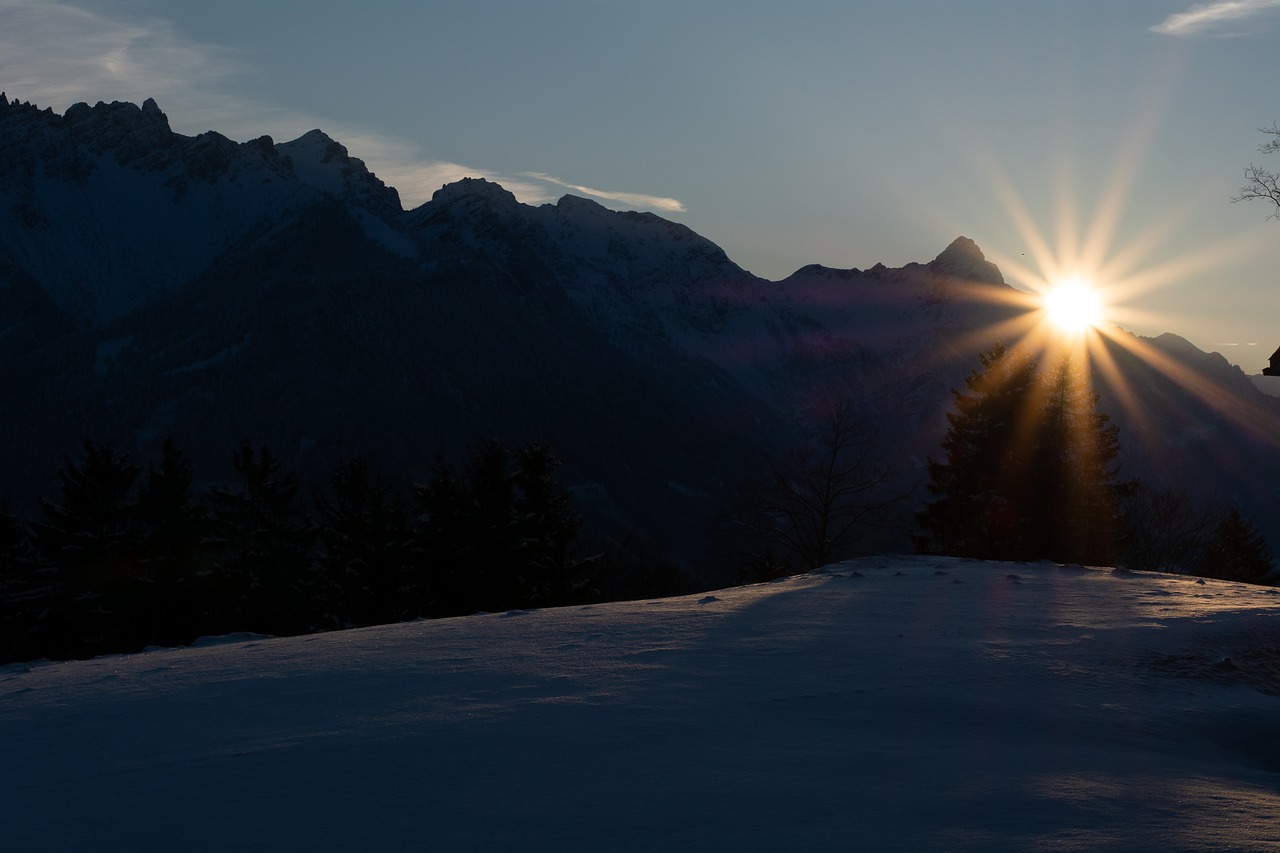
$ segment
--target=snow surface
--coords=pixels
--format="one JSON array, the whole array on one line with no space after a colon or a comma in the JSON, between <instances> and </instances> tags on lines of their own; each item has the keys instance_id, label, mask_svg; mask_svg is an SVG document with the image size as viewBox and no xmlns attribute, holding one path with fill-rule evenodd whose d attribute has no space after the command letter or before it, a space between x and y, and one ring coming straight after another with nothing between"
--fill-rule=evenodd
<instances>
[{"instance_id":1,"label":"snow surface","mask_svg":"<svg viewBox=\"0 0 1280 853\"><path fill-rule=\"evenodd\" d=\"M844 563L813 575L675 599L484 615L279 639L240 636L195 648L0 669L0 799L7 850L815 850L1276 850L1280 834L1280 593L1266 588L1106 569L881 556Z\"/></svg>"}]
</instances>

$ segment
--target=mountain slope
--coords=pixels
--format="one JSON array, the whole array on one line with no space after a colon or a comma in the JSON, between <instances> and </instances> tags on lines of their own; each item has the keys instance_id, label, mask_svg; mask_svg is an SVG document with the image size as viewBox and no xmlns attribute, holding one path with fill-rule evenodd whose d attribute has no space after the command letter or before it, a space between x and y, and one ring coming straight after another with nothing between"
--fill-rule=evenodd
<instances>
[{"instance_id":1,"label":"mountain slope","mask_svg":"<svg viewBox=\"0 0 1280 853\"><path fill-rule=\"evenodd\" d=\"M11 263L40 282L54 302L81 322L97 326L146 305L197 277L226 250L279 231L324 193L334 194L377 217L400 213L398 197L321 133L276 147L267 136L240 145L213 131L190 138L172 132L157 102L74 105L64 115L0 98L0 198L0 228Z\"/></svg>"},{"instance_id":2,"label":"mountain slope","mask_svg":"<svg viewBox=\"0 0 1280 853\"><path fill-rule=\"evenodd\" d=\"M931 262L841 270L808 265L781 282L759 280L689 228L647 213L615 212L574 196L533 208L483 178L458 181L412 212L340 144L317 129L292 142L233 142L213 132L190 138L174 134L156 103L77 105L61 116L0 97L0 399L13 415L0 421L0 445L23 449L0 459L0 499L27 508L53 488L57 463L89 437L149 458L170 433L195 457L202 482L224 478L230 450L243 438L269 442L286 464L321 482L338 458L367 453L387 471L420 471L443 442L456 452L482 436L549 441L565 462L566 479L602 526L652 535L689 564L702 562L710 521L727 509L740 482L795 446L816 409L846 400L879 436L878 458L899 473L894 486L915 496L902 505L904 525L923 496L926 457L938 454L952 392L996 339L1017 338L1034 322L1026 295L1009 286L972 240L960 236ZM1273 429L1280 401L1259 393L1238 369L1171 336L1147 341L1120 334L1146 356L1113 345L1098 382L1104 405L1121 429L1122 475L1242 507L1280 548L1280 455ZM902 529L879 535L868 548L907 548Z\"/></svg>"}]
</instances>

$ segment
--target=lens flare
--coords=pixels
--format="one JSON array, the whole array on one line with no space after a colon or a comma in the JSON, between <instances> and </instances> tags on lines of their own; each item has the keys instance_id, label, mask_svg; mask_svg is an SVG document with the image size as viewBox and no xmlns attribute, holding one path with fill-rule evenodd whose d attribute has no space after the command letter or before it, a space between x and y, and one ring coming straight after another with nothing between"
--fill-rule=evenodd
<instances>
[{"instance_id":1,"label":"lens flare","mask_svg":"<svg viewBox=\"0 0 1280 853\"><path fill-rule=\"evenodd\" d=\"M1071 334L1081 334L1089 329L1096 327L1103 319L1103 306L1098 291L1087 281L1080 279L1070 279L1057 283L1044 297L1044 309L1050 322L1062 331Z\"/></svg>"}]
</instances>

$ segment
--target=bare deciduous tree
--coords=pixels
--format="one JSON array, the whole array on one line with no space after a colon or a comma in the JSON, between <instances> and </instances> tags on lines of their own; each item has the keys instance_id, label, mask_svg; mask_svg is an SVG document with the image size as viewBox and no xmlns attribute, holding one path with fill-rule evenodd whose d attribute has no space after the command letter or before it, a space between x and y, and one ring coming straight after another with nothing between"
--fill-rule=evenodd
<instances>
[{"instance_id":1,"label":"bare deciduous tree","mask_svg":"<svg viewBox=\"0 0 1280 853\"><path fill-rule=\"evenodd\" d=\"M1247 200L1260 199L1273 203L1275 209L1268 218L1280 219L1280 173L1273 172L1251 164L1245 170L1246 183L1231 201L1236 202ZM1259 128L1260 132L1272 137L1259 146L1260 153L1269 154L1280 152L1280 122L1268 128Z\"/></svg>"},{"instance_id":2,"label":"bare deciduous tree","mask_svg":"<svg viewBox=\"0 0 1280 853\"><path fill-rule=\"evenodd\" d=\"M809 571L846 557L866 527L878 524L885 511L903 496L888 492L893 473L877 454L876 433L858 418L848 403L840 402L824 406L813 419L814 427L810 439L782 456L768 459L762 476L745 484L741 491L737 522L742 539L738 550L746 556L745 577L758 580L799 571Z\"/></svg>"},{"instance_id":3,"label":"bare deciduous tree","mask_svg":"<svg viewBox=\"0 0 1280 853\"><path fill-rule=\"evenodd\" d=\"M1130 568L1145 570L1178 573L1187 571L1197 559L1211 533L1223 514L1220 508L1207 504L1197 505L1186 490L1155 490L1140 486L1128 495L1123 505L1124 527L1123 559Z\"/></svg>"}]
</instances>

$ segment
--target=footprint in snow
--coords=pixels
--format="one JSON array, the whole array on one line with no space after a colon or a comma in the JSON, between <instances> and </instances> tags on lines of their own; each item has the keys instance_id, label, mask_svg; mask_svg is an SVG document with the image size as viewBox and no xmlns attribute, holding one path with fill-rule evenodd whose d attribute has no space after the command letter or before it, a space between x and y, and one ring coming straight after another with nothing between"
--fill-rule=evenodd
<instances>
[{"instance_id":1,"label":"footprint in snow","mask_svg":"<svg viewBox=\"0 0 1280 853\"><path fill-rule=\"evenodd\" d=\"M713 595L708 595L699 600L698 603L702 605L708 604L720 601L720 599Z\"/></svg>"}]
</instances>

